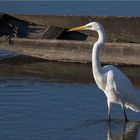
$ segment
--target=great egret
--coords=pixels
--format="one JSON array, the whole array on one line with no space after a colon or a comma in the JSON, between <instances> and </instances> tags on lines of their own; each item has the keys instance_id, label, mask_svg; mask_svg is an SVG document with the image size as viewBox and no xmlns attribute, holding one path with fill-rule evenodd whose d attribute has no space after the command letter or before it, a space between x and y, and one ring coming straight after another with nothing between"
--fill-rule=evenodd
<instances>
[{"instance_id":1,"label":"great egret","mask_svg":"<svg viewBox=\"0 0 140 140\"><path fill-rule=\"evenodd\" d=\"M116 103L121 105L124 113L125 120L126 122L128 121L125 109L125 107L130 109L136 112L140 112L140 108L137 101L136 100L135 94L135 90L131 82L127 77L127 76L114 66L113 65L109 65L102 67L99 60L99 51L104 45L105 37L105 33L104 28L100 23L96 22L92 22L82 26L76 27L69 30L67 31L73 31L86 30L97 31L98 35L99 36L97 41L94 43L92 51L92 68L93 74L95 81L98 86L105 94L107 98L108 112L108 119L110 123L111 113L110 114L112 103Z\"/></svg>"}]
</instances>

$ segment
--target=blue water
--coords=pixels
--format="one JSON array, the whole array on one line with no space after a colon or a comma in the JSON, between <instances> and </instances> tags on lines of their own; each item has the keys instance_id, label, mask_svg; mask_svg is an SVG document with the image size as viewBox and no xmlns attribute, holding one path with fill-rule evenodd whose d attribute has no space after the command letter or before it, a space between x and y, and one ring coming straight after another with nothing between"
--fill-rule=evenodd
<instances>
[{"instance_id":1,"label":"blue water","mask_svg":"<svg viewBox=\"0 0 140 140\"><path fill-rule=\"evenodd\" d=\"M81 64L73 64L50 62L41 62L33 61L35 62L24 61L20 58L16 60L11 58L9 61L4 61L3 64L0 64L1 69L0 70L0 139L5 140L32 140L45 139L56 140L85 140L89 139L104 140L116 138L123 139L124 136L127 139L131 138L131 140L140 140L140 114L129 110L127 110L127 114L130 121L125 124L122 110L120 106L114 105L112 109L112 119L110 127L107 120L107 109L106 98L102 91L100 91L94 82L91 69L91 65ZM140 86L139 79L140 75L138 73L135 80L134 75L139 72L139 67L133 68L127 67L125 68L121 68L131 79L136 86L137 98L140 98Z\"/></svg>"},{"instance_id":2,"label":"blue water","mask_svg":"<svg viewBox=\"0 0 140 140\"><path fill-rule=\"evenodd\" d=\"M66 15L91 15L96 16L96 15L115 16L140 16L140 1L33 1L0 1L0 12L3 12L15 14L41 14Z\"/></svg>"}]
</instances>

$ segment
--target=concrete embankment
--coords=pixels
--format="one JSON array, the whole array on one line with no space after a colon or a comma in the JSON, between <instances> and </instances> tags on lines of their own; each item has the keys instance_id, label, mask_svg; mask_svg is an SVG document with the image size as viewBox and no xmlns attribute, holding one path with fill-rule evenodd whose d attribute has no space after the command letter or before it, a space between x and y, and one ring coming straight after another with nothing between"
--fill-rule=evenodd
<instances>
[{"instance_id":1,"label":"concrete embankment","mask_svg":"<svg viewBox=\"0 0 140 140\"><path fill-rule=\"evenodd\" d=\"M70 33L66 32L67 29L76 26L82 25L91 21L97 21L101 22L104 26L106 31L107 37L107 42L105 43L105 47L101 49L100 54L101 62L106 63L130 65L140 65L140 21L140 17L104 17L74 16L43 16L21 15L16 15L12 16L6 15L1 15L1 21L3 21L2 26L5 28L0 28L0 50L6 50L16 52L20 54L23 54L48 60L62 61L73 62L78 62L91 63L91 56L93 44L97 38L97 34L92 32L76 32ZM15 35L16 31L10 29L10 33L14 33L14 36L9 34L9 25L14 29L18 29L18 33ZM8 40L5 36L11 37Z\"/></svg>"},{"instance_id":2,"label":"concrete embankment","mask_svg":"<svg viewBox=\"0 0 140 140\"><path fill-rule=\"evenodd\" d=\"M42 40L37 40L31 39L33 40L27 39L14 39L14 45L10 45L6 42L2 40L0 40L1 44L0 46L2 50L6 50L16 52L20 54L23 54L48 60L62 61L71 62L79 62L90 63L91 61L91 55L93 43L92 42L74 41L68 42L70 41ZM100 54L101 62L106 63L120 64L133 65L140 65L140 54L139 56L140 50L140 46L139 44L131 43L106 43L104 48L100 50Z\"/></svg>"}]
</instances>

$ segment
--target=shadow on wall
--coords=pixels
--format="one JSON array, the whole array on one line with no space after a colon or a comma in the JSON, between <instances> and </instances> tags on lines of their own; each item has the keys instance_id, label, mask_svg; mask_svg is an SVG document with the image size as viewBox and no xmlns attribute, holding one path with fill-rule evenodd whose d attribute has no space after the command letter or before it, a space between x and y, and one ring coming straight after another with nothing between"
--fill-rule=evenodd
<instances>
[{"instance_id":1,"label":"shadow on wall","mask_svg":"<svg viewBox=\"0 0 140 140\"><path fill-rule=\"evenodd\" d=\"M5 35L8 35L13 37L17 37L28 38L30 34L30 33L37 32L37 30L40 30L36 28L36 24L30 23L16 18L6 14L2 14L0 17L0 35L1 37Z\"/></svg>"},{"instance_id":2,"label":"shadow on wall","mask_svg":"<svg viewBox=\"0 0 140 140\"><path fill-rule=\"evenodd\" d=\"M25 21L20 19L18 19L14 17L7 14L4 14L0 15L0 37L5 37L7 41L11 44L12 44L12 38L22 38L39 39L53 39L70 40L86 40L88 36L82 33L78 32L67 32L67 29L59 27L53 26L48 26L38 25L34 23Z\"/></svg>"}]
</instances>

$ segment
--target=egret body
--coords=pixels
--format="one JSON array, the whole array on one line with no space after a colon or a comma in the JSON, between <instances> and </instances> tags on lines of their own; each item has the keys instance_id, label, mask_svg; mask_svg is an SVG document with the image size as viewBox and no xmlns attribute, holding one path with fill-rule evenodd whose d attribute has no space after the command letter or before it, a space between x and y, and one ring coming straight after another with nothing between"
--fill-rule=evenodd
<instances>
[{"instance_id":1,"label":"egret body","mask_svg":"<svg viewBox=\"0 0 140 140\"><path fill-rule=\"evenodd\" d=\"M96 22L92 22L82 26L70 29L70 30L67 31L71 31L86 30L97 31L98 35L98 40L94 43L92 51L92 68L93 74L95 81L98 86L105 94L107 98L108 112L108 120L110 121L111 114L110 114L112 103L116 103L121 105L122 108L124 113L125 121L128 121L125 109L125 107L130 109L136 112L140 112L140 108L137 101L136 100L135 94L135 90L131 82L124 73L122 73L119 69L112 65L107 65L103 67L101 65L99 58L99 50L104 46L105 38L105 32L103 27L100 23Z\"/></svg>"}]
</instances>

